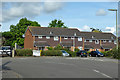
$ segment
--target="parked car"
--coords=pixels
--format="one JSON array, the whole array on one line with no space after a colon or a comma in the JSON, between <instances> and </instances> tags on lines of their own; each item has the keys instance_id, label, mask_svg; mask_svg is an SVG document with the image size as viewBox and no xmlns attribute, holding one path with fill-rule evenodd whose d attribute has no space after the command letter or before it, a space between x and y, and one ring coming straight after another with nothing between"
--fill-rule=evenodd
<instances>
[{"instance_id":1,"label":"parked car","mask_svg":"<svg viewBox=\"0 0 120 80\"><path fill-rule=\"evenodd\" d=\"M64 50L61 50L63 56L69 56L71 55Z\"/></svg>"},{"instance_id":2,"label":"parked car","mask_svg":"<svg viewBox=\"0 0 120 80\"><path fill-rule=\"evenodd\" d=\"M83 50L81 50L77 52L76 55L79 56L83 57L87 57L87 52Z\"/></svg>"},{"instance_id":3,"label":"parked car","mask_svg":"<svg viewBox=\"0 0 120 80\"><path fill-rule=\"evenodd\" d=\"M12 51L10 46L4 46L0 47L0 56L11 56Z\"/></svg>"},{"instance_id":4,"label":"parked car","mask_svg":"<svg viewBox=\"0 0 120 80\"><path fill-rule=\"evenodd\" d=\"M91 51L89 55L89 56L94 57L103 57L104 55L104 54L98 51Z\"/></svg>"}]
</instances>

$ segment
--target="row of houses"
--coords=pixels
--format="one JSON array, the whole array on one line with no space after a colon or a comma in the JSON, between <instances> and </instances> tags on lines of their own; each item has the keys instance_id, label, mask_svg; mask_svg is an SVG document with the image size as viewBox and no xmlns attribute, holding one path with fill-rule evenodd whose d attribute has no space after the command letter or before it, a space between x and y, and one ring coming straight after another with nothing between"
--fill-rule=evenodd
<instances>
[{"instance_id":1,"label":"row of houses","mask_svg":"<svg viewBox=\"0 0 120 80\"><path fill-rule=\"evenodd\" d=\"M102 51L106 51L110 50L116 46L116 40L115 42L116 38L115 35L114 35L111 33L107 33L99 32L101 33L95 32L84 32L77 30L79 29L73 28L57 28L41 27L35 27L29 26L26 31L25 33L24 46L25 49L32 49L43 50L47 50L47 47L53 47L53 48L59 44L63 47L65 48L69 48L72 52L74 49L74 47L79 49L81 50L92 51L98 49L96 50Z\"/></svg>"}]
</instances>

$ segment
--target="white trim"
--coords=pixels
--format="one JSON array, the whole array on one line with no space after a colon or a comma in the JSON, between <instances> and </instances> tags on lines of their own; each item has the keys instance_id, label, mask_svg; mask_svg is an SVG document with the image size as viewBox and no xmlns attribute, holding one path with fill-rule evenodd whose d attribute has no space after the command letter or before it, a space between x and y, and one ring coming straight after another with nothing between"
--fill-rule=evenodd
<instances>
[{"instance_id":1,"label":"white trim","mask_svg":"<svg viewBox=\"0 0 120 80\"><path fill-rule=\"evenodd\" d=\"M99 40L95 40L95 44L99 44ZM96 41L97 41L97 42L96 43Z\"/></svg>"},{"instance_id":2,"label":"white trim","mask_svg":"<svg viewBox=\"0 0 120 80\"><path fill-rule=\"evenodd\" d=\"M103 40L104 43L106 43L106 40Z\"/></svg>"},{"instance_id":3,"label":"white trim","mask_svg":"<svg viewBox=\"0 0 120 80\"><path fill-rule=\"evenodd\" d=\"M50 39L50 36L46 36L46 39Z\"/></svg>"},{"instance_id":4,"label":"white trim","mask_svg":"<svg viewBox=\"0 0 120 80\"><path fill-rule=\"evenodd\" d=\"M89 42L92 42L92 40L89 40Z\"/></svg>"},{"instance_id":5,"label":"white trim","mask_svg":"<svg viewBox=\"0 0 120 80\"><path fill-rule=\"evenodd\" d=\"M42 39L42 36L38 36L39 39Z\"/></svg>"},{"instance_id":6,"label":"white trim","mask_svg":"<svg viewBox=\"0 0 120 80\"><path fill-rule=\"evenodd\" d=\"M82 37L78 37L78 41L82 41Z\"/></svg>"},{"instance_id":7,"label":"white trim","mask_svg":"<svg viewBox=\"0 0 120 80\"><path fill-rule=\"evenodd\" d=\"M54 36L54 41L58 41L59 39L57 35L55 38Z\"/></svg>"}]
</instances>

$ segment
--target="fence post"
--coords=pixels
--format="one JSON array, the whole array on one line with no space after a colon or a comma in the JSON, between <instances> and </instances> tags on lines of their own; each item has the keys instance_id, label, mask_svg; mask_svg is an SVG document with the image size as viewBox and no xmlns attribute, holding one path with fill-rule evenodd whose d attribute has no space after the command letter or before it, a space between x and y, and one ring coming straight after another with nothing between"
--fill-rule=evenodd
<instances>
[{"instance_id":1,"label":"fence post","mask_svg":"<svg viewBox=\"0 0 120 80\"><path fill-rule=\"evenodd\" d=\"M15 49L13 47L12 53L12 57L14 57L15 51Z\"/></svg>"}]
</instances>

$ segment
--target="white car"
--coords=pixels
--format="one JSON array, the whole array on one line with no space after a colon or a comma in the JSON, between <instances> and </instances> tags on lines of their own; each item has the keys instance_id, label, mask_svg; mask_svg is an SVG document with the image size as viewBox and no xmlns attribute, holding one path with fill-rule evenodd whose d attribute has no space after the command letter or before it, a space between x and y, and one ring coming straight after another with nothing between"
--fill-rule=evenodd
<instances>
[{"instance_id":1,"label":"white car","mask_svg":"<svg viewBox=\"0 0 120 80\"><path fill-rule=\"evenodd\" d=\"M61 50L63 56L70 56L69 53L68 54L65 50Z\"/></svg>"},{"instance_id":2,"label":"white car","mask_svg":"<svg viewBox=\"0 0 120 80\"><path fill-rule=\"evenodd\" d=\"M4 46L0 47L0 55L5 56L10 56L11 54L11 47L9 46Z\"/></svg>"}]
</instances>

